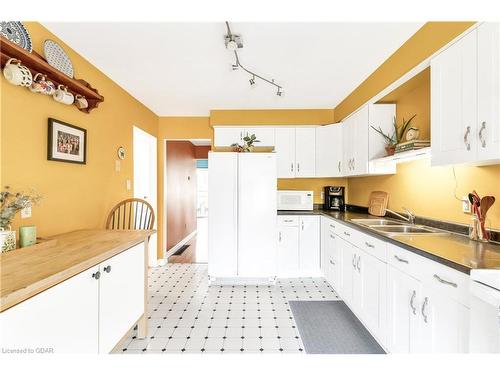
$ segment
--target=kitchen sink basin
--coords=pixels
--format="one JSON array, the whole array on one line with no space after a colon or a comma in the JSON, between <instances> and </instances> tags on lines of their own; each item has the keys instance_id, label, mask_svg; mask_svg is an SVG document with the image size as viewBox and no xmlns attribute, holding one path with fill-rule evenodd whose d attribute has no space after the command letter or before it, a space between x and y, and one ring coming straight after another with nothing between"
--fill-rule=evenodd
<instances>
[{"instance_id":1,"label":"kitchen sink basin","mask_svg":"<svg viewBox=\"0 0 500 375\"><path fill-rule=\"evenodd\" d=\"M402 235L406 234L410 235L421 234L446 234L446 233L427 227L412 225L374 225L369 227L374 230L385 234L392 235Z\"/></svg>"},{"instance_id":2,"label":"kitchen sink basin","mask_svg":"<svg viewBox=\"0 0 500 375\"><path fill-rule=\"evenodd\" d=\"M370 226L391 225L405 225L403 224L405 223L394 220L386 219L353 219L349 220L357 224L372 227Z\"/></svg>"}]
</instances>

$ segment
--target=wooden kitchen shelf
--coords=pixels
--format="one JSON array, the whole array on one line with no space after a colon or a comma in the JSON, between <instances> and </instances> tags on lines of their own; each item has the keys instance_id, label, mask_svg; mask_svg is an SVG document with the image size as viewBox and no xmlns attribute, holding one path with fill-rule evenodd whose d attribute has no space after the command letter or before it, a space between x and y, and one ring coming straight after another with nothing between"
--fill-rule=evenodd
<instances>
[{"instance_id":1,"label":"wooden kitchen shelf","mask_svg":"<svg viewBox=\"0 0 500 375\"><path fill-rule=\"evenodd\" d=\"M83 112L88 113L104 101L104 97L98 93L98 90L92 87L89 83L82 79L71 78L67 76L47 63L39 54L33 51L31 53L11 42L4 37L0 37L0 49L1 65L2 69L10 58L14 58L18 60L29 69L34 77L38 73L46 75L48 80L52 81L56 86L61 85L66 86L70 92L74 95L80 94L86 98L88 102L88 107L84 109L79 109Z\"/></svg>"}]
</instances>

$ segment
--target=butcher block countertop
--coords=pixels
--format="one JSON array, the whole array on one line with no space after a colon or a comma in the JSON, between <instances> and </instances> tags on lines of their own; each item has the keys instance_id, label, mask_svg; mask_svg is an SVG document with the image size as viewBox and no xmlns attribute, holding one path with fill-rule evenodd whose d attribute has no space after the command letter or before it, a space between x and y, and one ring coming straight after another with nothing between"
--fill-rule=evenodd
<instances>
[{"instance_id":1,"label":"butcher block countertop","mask_svg":"<svg viewBox=\"0 0 500 375\"><path fill-rule=\"evenodd\" d=\"M0 255L0 311L3 311L49 288L118 254L146 240L155 230L147 230L136 231L128 230L79 230L52 237L45 243L11 251Z\"/></svg>"}]
</instances>

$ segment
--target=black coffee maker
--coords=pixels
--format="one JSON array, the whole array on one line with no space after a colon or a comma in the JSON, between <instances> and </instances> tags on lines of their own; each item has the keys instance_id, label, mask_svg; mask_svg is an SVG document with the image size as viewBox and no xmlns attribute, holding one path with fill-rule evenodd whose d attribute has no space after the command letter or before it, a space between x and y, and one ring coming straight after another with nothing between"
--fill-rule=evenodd
<instances>
[{"instance_id":1,"label":"black coffee maker","mask_svg":"<svg viewBox=\"0 0 500 375\"><path fill-rule=\"evenodd\" d=\"M324 186L324 203L323 208L327 210L345 211L345 202L344 193L345 187L341 186Z\"/></svg>"}]
</instances>

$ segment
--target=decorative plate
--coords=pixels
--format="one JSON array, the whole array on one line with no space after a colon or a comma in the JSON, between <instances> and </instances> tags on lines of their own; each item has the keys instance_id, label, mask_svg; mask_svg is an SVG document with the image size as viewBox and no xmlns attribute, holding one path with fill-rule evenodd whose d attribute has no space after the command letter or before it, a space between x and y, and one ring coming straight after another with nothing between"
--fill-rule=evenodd
<instances>
[{"instance_id":1,"label":"decorative plate","mask_svg":"<svg viewBox=\"0 0 500 375\"><path fill-rule=\"evenodd\" d=\"M69 77L72 78L74 77L74 73L73 66L70 59L61 46L52 40L46 40L44 43L44 55L49 65L53 66L55 68Z\"/></svg>"},{"instance_id":2,"label":"decorative plate","mask_svg":"<svg viewBox=\"0 0 500 375\"><path fill-rule=\"evenodd\" d=\"M32 52L32 42L30 36L28 32L21 22L15 21L0 21L0 35L29 52Z\"/></svg>"}]
</instances>

